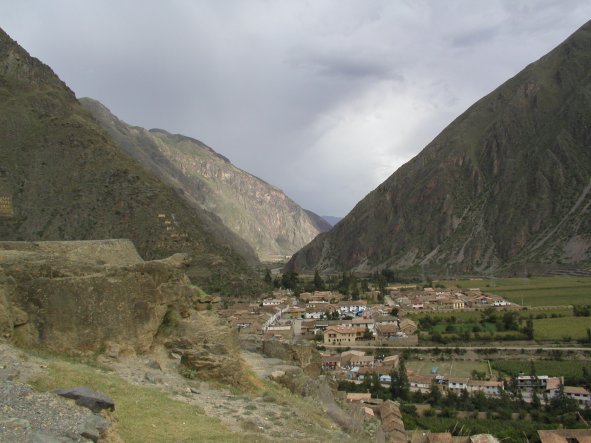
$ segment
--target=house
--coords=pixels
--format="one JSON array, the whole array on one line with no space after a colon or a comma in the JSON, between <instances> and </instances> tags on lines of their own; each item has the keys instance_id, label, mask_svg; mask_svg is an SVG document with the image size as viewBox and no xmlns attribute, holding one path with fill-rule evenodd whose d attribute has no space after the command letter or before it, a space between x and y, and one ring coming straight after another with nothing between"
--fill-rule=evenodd
<instances>
[{"instance_id":1,"label":"house","mask_svg":"<svg viewBox=\"0 0 591 443\"><path fill-rule=\"evenodd\" d=\"M340 355L323 355L321 361L322 369L330 371L335 370L341 366L341 359Z\"/></svg>"},{"instance_id":2,"label":"house","mask_svg":"<svg viewBox=\"0 0 591 443\"><path fill-rule=\"evenodd\" d=\"M433 378L429 376L426 376L418 374L409 374L408 379L410 387L411 392L415 392L428 393L431 391L431 385L433 382Z\"/></svg>"},{"instance_id":3,"label":"house","mask_svg":"<svg viewBox=\"0 0 591 443\"><path fill-rule=\"evenodd\" d=\"M445 300L440 300L439 302L442 308L447 309L457 310L461 310L464 309L465 305L464 301L463 301L459 299L449 299Z\"/></svg>"},{"instance_id":4,"label":"house","mask_svg":"<svg viewBox=\"0 0 591 443\"><path fill-rule=\"evenodd\" d=\"M278 306L284 303L284 300L278 299L265 299L262 301L262 305L265 306Z\"/></svg>"},{"instance_id":5,"label":"house","mask_svg":"<svg viewBox=\"0 0 591 443\"><path fill-rule=\"evenodd\" d=\"M554 383L557 382L549 379L553 379L545 375L537 376L521 375L517 377L517 388L522 389L531 390L535 388L545 390L549 382ZM560 380L559 378L552 377L554 378Z\"/></svg>"},{"instance_id":6,"label":"house","mask_svg":"<svg viewBox=\"0 0 591 443\"><path fill-rule=\"evenodd\" d=\"M447 379L447 389L450 391L458 393L469 388L468 387L469 378L465 377L450 377L448 378Z\"/></svg>"},{"instance_id":7,"label":"house","mask_svg":"<svg viewBox=\"0 0 591 443\"><path fill-rule=\"evenodd\" d=\"M399 355L391 355L393 356L388 356L383 359L381 363L381 366L385 367L389 367L391 371L392 370L397 369L399 365Z\"/></svg>"},{"instance_id":8,"label":"house","mask_svg":"<svg viewBox=\"0 0 591 443\"><path fill-rule=\"evenodd\" d=\"M583 407L591 404L591 392L582 387L564 386L564 392L566 396L574 400L576 400L579 406Z\"/></svg>"},{"instance_id":9,"label":"house","mask_svg":"<svg viewBox=\"0 0 591 443\"><path fill-rule=\"evenodd\" d=\"M591 429L559 429L557 430L537 430L541 443L591 443Z\"/></svg>"},{"instance_id":10,"label":"house","mask_svg":"<svg viewBox=\"0 0 591 443\"><path fill-rule=\"evenodd\" d=\"M306 309L301 307L294 306L289 308L284 312L284 317L290 319L298 319L303 317L305 312L306 312Z\"/></svg>"},{"instance_id":11,"label":"house","mask_svg":"<svg viewBox=\"0 0 591 443\"><path fill-rule=\"evenodd\" d=\"M400 337L404 335L400 330L397 324L393 323L389 323L387 324L380 324L376 327L377 337L378 340L387 340L391 338L395 338Z\"/></svg>"},{"instance_id":12,"label":"house","mask_svg":"<svg viewBox=\"0 0 591 443\"><path fill-rule=\"evenodd\" d=\"M407 335L411 335L415 333L417 329L417 325L413 320L406 318L402 318L398 323L400 331Z\"/></svg>"},{"instance_id":13,"label":"house","mask_svg":"<svg viewBox=\"0 0 591 443\"><path fill-rule=\"evenodd\" d=\"M337 308L341 315L357 315L366 311L367 309L367 300L358 300L356 301L342 301L337 304Z\"/></svg>"},{"instance_id":14,"label":"house","mask_svg":"<svg viewBox=\"0 0 591 443\"><path fill-rule=\"evenodd\" d=\"M349 363L348 362L349 367L360 367L358 368L366 367L370 367L374 365L374 357L372 356L367 356L363 355L365 356L351 356Z\"/></svg>"},{"instance_id":15,"label":"house","mask_svg":"<svg viewBox=\"0 0 591 443\"><path fill-rule=\"evenodd\" d=\"M324 344L341 345L353 344L356 341L363 339L363 335L365 332L365 328L345 327L329 326L324 332Z\"/></svg>"},{"instance_id":16,"label":"house","mask_svg":"<svg viewBox=\"0 0 591 443\"><path fill-rule=\"evenodd\" d=\"M361 318L352 318L354 319L350 320L352 326L358 327L362 327L367 328L370 332L374 332L375 330L375 322L373 319ZM343 324L347 323L343 320Z\"/></svg>"},{"instance_id":17,"label":"house","mask_svg":"<svg viewBox=\"0 0 591 443\"><path fill-rule=\"evenodd\" d=\"M482 392L488 396L500 396L501 392L503 389L503 383L499 381L495 381L469 380L467 388L468 392Z\"/></svg>"}]
</instances>

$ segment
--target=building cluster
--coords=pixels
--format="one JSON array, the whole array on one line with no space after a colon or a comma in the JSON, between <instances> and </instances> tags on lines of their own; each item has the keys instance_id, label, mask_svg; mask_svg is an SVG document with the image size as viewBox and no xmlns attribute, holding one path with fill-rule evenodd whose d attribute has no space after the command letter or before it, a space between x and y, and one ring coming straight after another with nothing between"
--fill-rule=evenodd
<instances>
[{"instance_id":1,"label":"building cluster","mask_svg":"<svg viewBox=\"0 0 591 443\"><path fill-rule=\"evenodd\" d=\"M537 376L527 375L522 375L517 377L517 387L525 401L531 402L535 391L542 401L546 399L550 400L559 395L561 388L565 396L576 401L580 407L591 406L591 392L585 388L572 386L565 386L564 381L562 377L551 377L544 375Z\"/></svg>"},{"instance_id":2,"label":"building cluster","mask_svg":"<svg viewBox=\"0 0 591 443\"><path fill-rule=\"evenodd\" d=\"M418 339L416 335L417 325L411 319L399 318L389 315L391 309L383 305L368 305L367 300L343 300L341 294L325 291L300 294L298 301L290 291L274 291L273 296L256 302L237 304L220 311L221 315L229 319L240 333L259 334L268 339L291 340L317 340L326 345L341 347L348 347L358 342L380 345L391 340L396 340L401 344L417 345Z\"/></svg>"},{"instance_id":3,"label":"building cluster","mask_svg":"<svg viewBox=\"0 0 591 443\"><path fill-rule=\"evenodd\" d=\"M504 307L515 306L500 297L490 294L483 293L479 288L461 289L436 289L428 287L421 290L402 288L393 289L390 293L390 298L395 305L406 310L450 310L479 309L489 307Z\"/></svg>"}]
</instances>

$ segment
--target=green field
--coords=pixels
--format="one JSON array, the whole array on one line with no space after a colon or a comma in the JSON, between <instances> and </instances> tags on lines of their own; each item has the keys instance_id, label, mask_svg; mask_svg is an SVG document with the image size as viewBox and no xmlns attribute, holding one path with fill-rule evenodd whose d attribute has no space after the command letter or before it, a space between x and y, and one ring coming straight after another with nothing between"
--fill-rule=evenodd
<instances>
[{"instance_id":1,"label":"green field","mask_svg":"<svg viewBox=\"0 0 591 443\"><path fill-rule=\"evenodd\" d=\"M408 314L408 318L417 321L421 318L429 316L433 318L438 317L444 319L455 317L459 321L477 321L481 319L481 311L423 311L421 312L413 312Z\"/></svg>"},{"instance_id":2,"label":"green field","mask_svg":"<svg viewBox=\"0 0 591 443\"><path fill-rule=\"evenodd\" d=\"M563 376L567 379L575 379L581 377L583 373L583 367L586 367L591 373L591 361L566 360L562 361L548 360L536 360L534 363L537 375L558 376ZM524 360L508 360L504 361L497 361L491 362L493 369L504 373L511 376L519 375L519 373L529 374L531 369L531 362Z\"/></svg>"},{"instance_id":3,"label":"green field","mask_svg":"<svg viewBox=\"0 0 591 443\"><path fill-rule=\"evenodd\" d=\"M484 372L489 376L488 364L484 362L472 361L433 361L429 358L424 360L410 360L406 362L406 368L420 375L432 375L431 371L433 367L438 367L437 375L443 375L455 377L470 377L473 370ZM493 374L496 378L496 375L493 370Z\"/></svg>"},{"instance_id":4,"label":"green field","mask_svg":"<svg viewBox=\"0 0 591 443\"><path fill-rule=\"evenodd\" d=\"M587 329L591 327L591 317L563 317L561 318L555 318L537 319L533 321L534 327L534 339L539 340L561 340L568 337L574 340L583 339L587 337Z\"/></svg>"},{"instance_id":5,"label":"green field","mask_svg":"<svg viewBox=\"0 0 591 443\"><path fill-rule=\"evenodd\" d=\"M448 287L479 288L486 292L490 292L501 296L514 303L525 306L553 306L579 304L591 305L591 277L533 277L529 278L503 278L493 279L452 280L436 282Z\"/></svg>"}]
</instances>

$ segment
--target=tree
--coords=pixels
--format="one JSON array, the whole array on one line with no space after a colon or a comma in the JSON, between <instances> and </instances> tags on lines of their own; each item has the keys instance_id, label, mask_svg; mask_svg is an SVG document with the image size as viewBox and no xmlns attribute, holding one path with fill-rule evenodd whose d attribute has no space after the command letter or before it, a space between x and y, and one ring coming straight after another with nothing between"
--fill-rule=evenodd
<instances>
[{"instance_id":1,"label":"tree","mask_svg":"<svg viewBox=\"0 0 591 443\"><path fill-rule=\"evenodd\" d=\"M401 359L400 361L398 370L391 374L392 379L391 382L391 390L392 398L399 398L403 400L408 400L410 393L410 385L405 365L404 359Z\"/></svg>"},{"instance_id":2,"label":"tree","mask_svg":"<svg viewBox=\"0 0 591 443\"><path fill-rule=\"evenodd\" d=\"M267 284L269 286L273 286L273 281L270 270L267 267L266 269L264 279L263 279L266 285Z\"/></svg>"},{"instance_id":3,"label":"tree","mask_svg":"<svg viewBox=\"0 0 591 443\"><path fill-rule=\"evenodd\" d=\"M324 291L325 289L325 284L323 280L320 275L318 270L315 270L314 279L313 281L315 290L320 291Z\"/></svg>"},{"instance_id":4,"label":"tree","mask_svg":"<svg viewBox=\"0 0 591 443\"><path fill-rule=\"evenodd\" d=\"M526 336L528 340L533 340L534 338L534 330L533 321L531 318L527 320L526 325L523 329L523 332Z\"/></svg>"},{"instance_id":5,"label":"tree","mask_svg":"<svg viewBox=\"0 0 591 443\"><path fill-rule=\"evenodd\" d=\"M438 384L434 382L431 385L431 387L428 401L432 406L439 405L442 399L442 394Z\"/></svg>"}]
</instances>

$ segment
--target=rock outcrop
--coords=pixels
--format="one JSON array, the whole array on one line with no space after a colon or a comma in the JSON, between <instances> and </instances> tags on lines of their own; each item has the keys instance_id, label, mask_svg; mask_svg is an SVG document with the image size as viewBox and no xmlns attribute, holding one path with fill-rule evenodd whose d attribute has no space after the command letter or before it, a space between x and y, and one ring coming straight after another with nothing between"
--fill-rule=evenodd
<instances>
[{"instance_id":1,"label":"rock outcrop","mask_svg":"<svg viewBox=\"0 0 591 443\"><path fill-rule=\"evenodd\" d=\"M228 322L211 312L196 312L191 315L179 320L163 339L164 345L174 354L180 356L181 371L187 378L197 378L201 380L213 380L235 386L240 385L243 381L243 374L240 359L240 347L237 333L232 330Z\"/></svg>"},{"instance_id":2,"label":"rock outcrop","mask_svg":"<svg viewBox=\"0 0 591 443\"><path fill-rule=\"evenodd\" d=\"M262 344L262 352L266 357L273 358L277 358L285 361L290 364L295 364L302 369L305 374L311 377L316 377L320 375L321 371L321 357L315 346L307 344L292 344L275 340L264 340Z\"/></svg>"},{"instance_id":3,"label":"rock outcrop","mask_svg":"<svg viewBox=\"0 0 591 443\"><path fill-rule=\"evenodd\" d=\"M142 353L150 348L167 312L171 309L185 310L194 303L200 292L193 287L181 268L185 262L177 257L171 259L146 262L140 258L132 243L127 240L104 240L98 241L55 242L0 242L0 329L3 337L24 345L40 346L56 351L100 352L114 343L124 351Z\"/></svg>"}]
</instances>

